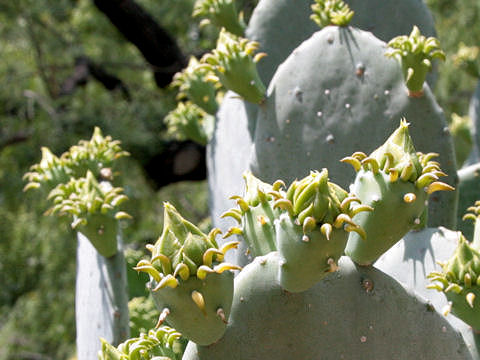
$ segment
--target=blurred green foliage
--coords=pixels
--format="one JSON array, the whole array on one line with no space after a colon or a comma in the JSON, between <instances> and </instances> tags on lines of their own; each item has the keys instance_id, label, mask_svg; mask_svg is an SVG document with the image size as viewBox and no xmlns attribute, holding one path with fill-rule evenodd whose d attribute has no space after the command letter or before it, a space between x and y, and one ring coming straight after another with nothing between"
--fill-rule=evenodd
<instances>
[{"instance_id":1,"label":"blurred green foliage","mask_svg":"<svg viewBox=\"0 0 480 360\"><path fill-rule=\"evenodd\" d=\"M145 244L155 242L161 232L163 217L163 201L169 201L189 220L201 224L202 230L209 231L208 196L205 182L178 183L157 191L152 189L142 167L142 161L161 149L166 134L163 117L176 106L172 89L161 90L156 87L149 67L135 47L126 41L90 0L16 0L0 2L0 127L0 286L0 360L45 359L67 359L74 353L75 332L74 317L75 256L75 238L67 223L59 219L41 216L46 206L45 196L37 192L23 193L23 174L41 158L40 146L48 146L57 156L82 139L89 139L94 126L99 126L105 134L122 141L123 148L133 154L131 158L120 160L121 183L130 199L125 208L134 218L124 229L126 244L133 252L130 265L146 254ZM435 92L449 119L452 112L465 116L476 81L454 67L452 58L461 40L467 45L480 45L480 2L476 0L453 1L445 0L427 0L436 20L439 40L447 55L447 61L439 66L440 72ZM217 32L213 27L199 28L198 23L189 17L195 0L136 0L175 37L184 53L199 55L214 45ZM59 96L62 83L73 73L75 58L79 56L87 56L123 81L131 94L130 102L119 91L109 91L93 79L70 95ZM130 272L131 297L145 295L141 276ZM248 18L255 1L243 0L238 2Z\"/></svg>"}]
</instances>

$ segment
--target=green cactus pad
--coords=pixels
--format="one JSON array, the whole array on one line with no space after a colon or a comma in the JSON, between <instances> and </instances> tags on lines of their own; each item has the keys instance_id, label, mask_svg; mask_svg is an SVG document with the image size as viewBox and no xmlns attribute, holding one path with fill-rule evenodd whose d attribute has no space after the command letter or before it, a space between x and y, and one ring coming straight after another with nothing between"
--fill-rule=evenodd
<instances>
[{"instance_id":1,"label":"green cactus pad","mask_svg":"<svg viewBox=\"0 0 480 360\"><path fill-rule=\"evenodd\" d=\"M359 199L350 195L335 184L328 182L328 171L324 169L320 172L314 171L308 176L292 183L285 194L276 199L274 206L282 209L283 213L276 222L276 238L278 250L284 260L279 272L280 282L283 288L290 292L298 292L306 290L329 273L337 269L336 263L343 253L347 240L349 232L353 231L365 237L363 229L355 224L352 219L355 214L364 211L371 211L371 208L362 206Z\"/></svg>"},{"instance_id":2,"label":"green cactus pad","mask_svg":"<svg viewBox=\"0 0 480 360\"><path fill-rule=\"evenodd\" d=\"M171 86L178 87L179 91L177 98L179 100L188 99L208 113L212 115L215 115L218 109L218 103L216 99L217 86L211 82L206 81L206 79L211 73L200 66L200 62L193 56L192 56L187 67L181 72L175 74Z\"/></svg>"},{"instance_id":3,"label":"green cactus pad","mask_svg":"<svg viewBox=\"0 0 480 360\"><path fill-rule=\"evenodd\" d=\"M213 131L215 119L214 116L208 114L195 104L190 102L185 103L179 102L176 108L165 117L165 122L168 127L167 134L174 137L179 140L189 139L201 145L205 146L208 142Z\"/></svg>"},{"instance_id":4,"label":"green cactus pad","mask_svg":"<svg viewBox=\"0 0 480 360\"><path fill-rule=\"evenodd\" d=\"M445 175L441 170L438 163L430 160L437 155L432 153L424 155L416 153L408 129L409 124L402 120L400 125L381 147L368 156L359 152L341 160L350 163L358 172L351 190L363 203L372 207L374 211L357 215L352 219L363 227L367 235L365 240L354 233L350 234L345 252L349 256L357 263L363 265L370 265L399 240L410 230L421 222L421 215L425 211L428 194L441 190L454 190L449 185L437 181L439 177Z\"/></svg>"},{"instance_id":5,"label":"green cactus pad","mask_svg":"<svg viewBox=\"0 0 480 360\"><path fill-rule=\"evenodd\" d=\"M311 7L314 15L311 15L311 19L321 27L330 26L328 25L346 26L349 24L354 14L354 12L350 10L349 6L341 0L315 0L315 5L314 3Z\"/></svg>"},{"instance_id":6,"label":"green cactus pad","mask_svg":"<svg viewBox=\"0 0 480 360\"><path fill-rule=\"evenodd\" d=\"M123 194L123 188L112 187L111 183L106 181L98 182L91 171L87 171L86 177L77 179L72 178L67 184L60 184L50 192L49 199L53 202L53 206L45 214L71 215L72 219L71 228L82 233L89 239L100 254L106 257L113 256L117 251L117 242L116 238L117 230L117 220L132 218L125 212L118 209L120 205L127 200L127 196Z\"/></svg>"},{"instance_id":7,"label":"green cactus pad","mask_svg":"<svg viewBox=\"0 0 480 360\"><path fill-rule=\"evenodd\" d=\"M441 315L431 310L426 301L406 290L394 279L372 267L357 267L347 256L339 259L339 271L331 274L308 290L300 293L290 293L283 290L278 280L278 272L283 259L276 251L258 258L245 267L235 280L235 292L230 321L223 338L208 347L189 342L182 360L225 360L226 356L231 360L259 359L266 360L307 359L311 360L340 359L432 359L438 360L471 359L468 349L459 335Z\"/></svg>"},{"instance_id":8,"label":"green cactus pad","mask_svg":"<svg viewBox=\"0 0 480 360\"><path fill-rule=\"evenodd\" d=\"M165 202L164 223L163 231L155 245L146 246L152 253L151 260L141 260L137 265L135 270L148 273L151 277L150 286L154 299L162 313L160 323L167 317L167 322L180 331L190 340L203 344L213 343L221 337L225 329L231 305L233 286L233 273L229 270L239 270L240 267L223 262L224 256L227 251L237 246L239 242L230 242L218 248L215 238L219 233L218 229L214 229L207 235L190 222L184 219L171 204Z\"/></svg>"},{"instance_id":9,"label":"green cactus pad","mask_svg":"<svg viewBox=\"0 0 480 360\"><path fill-rule=\"evenodd\" d=\"M211 77L212 81L220 81L224 87L235 92L247 101L254 103L260 103L264 100L266 88L259 76L256 67L256 63L267 54L263 53L258 53L254 55L259 45L258 43L244 38L241 38L229 33L223 28L219 36L216 49L202 57L201 61L204 68L215 73L217 78Z\"/></svg>"},{"instance_id":10,"label":"green cactus pad","mask_svg":"<svg viewBox=\"0 0 480 360\"><path fill-rule=\"evenodd\" d=\"M129 339L121 344L117 347L111 346L105 339L101 339L102 347L98 355L99 360L145 360L149 359L168 360L181 360L183 353L183 346L180 333L174 329L167 326L161 326L160 328L152 330L142 334L138 337Z\"/></svg>"},{"instance_id":11,"label":"green cactus pad","mask_svg":"<svg viewBox=\"0 0 480 360\"><path fill-rule=\"evenodd\" d=\"M389 48L385 56L393 57L400 61L405 79L406 85L409 91L409 96L416 97L423 96L423 87L428 73L432 68L432 61L435 59L445 60L445 54L440 48L439 42L436 38L432 37L427 38L421 34L417 26L414 26L412 31L409 36L399 36L389 41L388 46Z\"/></svg>"},{"instance_id":12,"label":"green cactus pad","mask_svg":"<svg viewBox=\"0 0 480 360\"><path fill-rule=\"evenodd\" d=\"M468 158L473 148L472 127L473 129L472 122L469 116L460 116L456 113L452 113L451 120L449 127L454 143L456 158L457 165L460 169L464 163Z\"/></svg>"},{"instance_id":13,"label":"green cactus pad","mask_svg":"<svg viewBox=\"0 0 480 360\"><path fill-rule=\"evenodd\" d=\"M274 208L274 194L279 194L280 187L284 186L283 182L278 181L271 185L263 182L256 178L251 172L247 172L243 175L245 182L245 196L232 196L231 198L237 201L238 208L229 209L221 217L232 217L237 221L240 227L236 226L230 228L224 238L234 234L242 235L245 240L248 247L248 256L252 258L258 256L263 255L276 250L275 233L275 228L274 221L280 215L280 210Z\"/></svg>"},{"instance_id":14,"label":"green cactus pad","mask_svg":"<svg viewBox=\"0 0 480 360\"><path fill-rule=\"evenodd\" d=\"M243 20L243 16L238 14L235 4L235 0L197 0L194 5L193 16L196 17L200 17L204 18L201 25L212 23L220 28L224 28L231 33L240 36L244 36L244 33L246 26Z\"/></svg>"},{"instance_id":15,"label":"green cactus pad","mask_svg":"<svg viewBox=\"0 0 480 360\"><path fill-rule=\"evenodd\" d=\"M441 264L442 268L442 272L432 272L427 276L433 283L429 288L444 292L449 302L448 306L445 310L445 315L451 312L476 330L480 329L480 307L479 303L480 295L480 252L468 243L462 234L459 239L458 245L452 257L446 262Z\"/></svg>"}]
</instances>

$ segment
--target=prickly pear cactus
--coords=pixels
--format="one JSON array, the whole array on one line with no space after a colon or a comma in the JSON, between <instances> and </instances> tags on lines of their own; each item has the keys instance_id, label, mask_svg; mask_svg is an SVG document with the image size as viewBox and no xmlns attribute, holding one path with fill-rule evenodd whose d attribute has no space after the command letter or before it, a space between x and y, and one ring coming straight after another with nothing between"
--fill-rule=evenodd
<instances>
[{"instance_id":1,"label":"prickly pear cactus","mask_svg":"<svg viewBox=\"0 0 480 360\"><path fill-rule=\"evenodd\" d=\"M234 0L197 0L194 5L193 16L203 18L201 25L205 25L211 23L220 28L225 27L230 33L243 37L246 25L243 20L243 16L237 12L237 9Z\"/></svg>"},{"instance_id":2,"label":"prickly pear cactus","mask_svg":"<svg viewBox=\"0 0 480 360\"><path fill-rule=\"evenodd\" d=\"M353 219L366 231L366 236L360 236L354 233L350 235L344 252L360 265L371 265L375 260L404 236L411 229L421 224L421 216L425 213L428 195L436 191L445 190L455 190L450 186L437 180L444 175L438 163L431 160L438 154L431 153L427 154L417 153L413 145L408 129L409 124L402 120L400 126L387 140L384 144L369 155L359 152L341 160L353 165L357 174L351 190L363 203L372 207L372 212L359 214Z\"/></svg>"},{"instance_id":3,"label":"prickly pear cactus","mask_svg":"<svg viewBox=\"0 0 480 360\"><path fill-rule=\"evenodd\" d=\"M239 267L223 262L224 256L227 251L237 246L238 242L230 242L219 248L214 237L219 234L219 229L214 229L207 235L194 225L183 218L171 204L165 202L164 225L162 234L155 245L147 246L152 253L151 260L141 260L135 269L149 274L151 278L150 287L156 303L161 312L159 324L165 321L193 341L200 344L207 345L217 341L224 333L230 310L233 294L233 273L229 270L239 270Z\"/></svg>"},{"instance_id":4,"label":"prickly pear cactus","mask_svg":"<svg viewBox=\"0 0 480 360\"><path fill-rule=\"evenodd\" d=\"M181 338L181 334L174 329L167 326L162 326L157 329L150 330L146 333L142 333L138 337L129 339L116 347L113 346L104 339L102 339L102 348L98 355L98 360L134 360L151 359L174 360L180 360L182 356L184 347Z\"/></svg>"},{"instance_id":5,"label":"prickly pear cactus","mask_svg":"<svg viewBox=\"0 0 480 360\"><path fill-rule=\"evenodd\" d=\"M252 149L252 141L255 125L257 108L246 102L239 100L234 93L227 93L221 105L213 138L208 149L209 186L212 191L211 208L215 226L226 229L234 224L228 219L220 219L220 215L230 207L228 197L233 194L237 194L242 190L241 175L248 167L248 159ZM269 83L278 66L291 54L294 49L318 30L317 24L310 20L312 0L295 1L285 0L260 0L254 11L246 31L246 37L260 43L260 50L269 55L257 64L259 75L265 84ZM425 36L435 36L434 21L427 7L422 1L414 0L399 1L393 0L347 0L346 2L354 12L351 25L372 32L381 40L388 41L398 35L408 34L415 24ZM272 178L280 178L281 174L274 174ZM384 90L376 94L381 98Z\"/></svg>"},{"instance_id":6,"label":"prickly pear cactus","mask_svg":"<svg viewBox=\"0 0 480 360\"><path fill-rule=\"evenodd\" d=\"M308 176L291 184L284 196L279 196L274 205L280 207L284 212L279 216L275 226L278 251L283 260L279 272L279 283L286 290L290 292L300 292L306 290L325 277L329 273L337 270L337 262L344 251L349 233L354 232L365 239L365 230L351 219L362 211L372 211L373 209L367 206L362 206L358 198L342 189L337 185L328 181L328 172L326 168L320 172L314 171Z\"/></svg>"},{"instance_id":7,"label":"prickly pear cactus","mask_svg":"<svg viewBox=\"0 0 480 360\"><path fill-rule=\"evenodd\" d=\"M290 181L307 169L328 167L330 175L340 186L347 187L353 180L353 174L345 170L337 160L360 149L371 153L375 141L382 141L396 126L403 116L412 124L411 136L419 151L427 149L438 154L450 185L456 186L456 167L452 141L442 111L436 103L427 85L424 85L424 95L419 98L409 97L400 66L396 61L385 56L387 49L386 44L377 39L370 33L351 27L329 26L318 32L296 49L278 69L270 84L265 102L260 109L257 117L253 151L250 167L253 173L266 182L278 178ZM449 192L441 195L432 195L430 203L430 222L434 224L454 225L457 193Z\"/></svg>"},{"instance_id":8,"label":"prickly pear cactus","mask_svg":"<svg viewBox=\"0 0 480 360\"><path fill-rule=\"evenodd\" d=\"M235 280L235 294L228 326L223 338L211 346L199 346L190 341L184 355L183 360L204 359L212 360L229 358L233 360L254 359L373 359L472 359L460 336L441 315L432 310L425 301L408 292L392 278L374 268L357 266L345 256L339 260L339 271L330 274L309 290L299 293L286 293L278 282L278 273L282 259L276 251L264 256L258 257L250 264L245 267Z\"/></svg>"}]
</instances>

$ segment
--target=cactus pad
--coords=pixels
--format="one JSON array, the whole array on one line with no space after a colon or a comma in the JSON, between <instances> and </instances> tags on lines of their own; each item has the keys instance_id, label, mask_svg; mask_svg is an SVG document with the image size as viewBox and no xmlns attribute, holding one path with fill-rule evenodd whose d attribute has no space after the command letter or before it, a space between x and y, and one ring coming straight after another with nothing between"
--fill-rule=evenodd
<instances>
[{"instance_id":1,"label":"cactus pad","mask_svg":"<svg viewBox=\"0 0 480 360\"><path fill-rule=\"evenodd\" d=\"M263 53L258 53L254 55L259 45L258 43L247 39L238 37L222 29L219 36L216 49L202 57L201 61L204 68L215 73L217 78L211 77L212 81L220 81L226 88L235 92L246 100L255 103L261 103L264 99L266 89L259 76L256 67L256 63L267 54Z\"/></svg>"},{"instance_id":2,"label":"cactus pad","mask_svg":"<svg viewBox=\"0 0 480 360\"><path fill-rule=\"evenodd\" d=\"M223 335L229 315L233 293L233 274L230 270L238 270L239 267L222 262L227 251L237 246L238 242L229 242L219 249L215 239L219 229L214 229L207 235L180 215L172 205L165 203L164 222L163 232L155 245L146 246L152 253L151 260L141 260L135 269L149 274L151 278L150 287L156 303L162 312L159 324L165 320L189 339L201 344L213 343Z\"/></svg>"},{"instance_id":3,"label":"cactus pad","mask_svg":"<svg viewBox=\"0 0 480 360\"><path fill-rule=\"evenodd\" d=\"M428 73L432 68L432 61L435 59L445 60L445 54L440 48L439 42L436 38L432 37L427 38L421 34L417 26L414 26L410 36L399 36L392 39L388 44L389 48L385 56L393 57L399 60L402 66L403 73L407 87L409 91L409 96L418 97L423 95L423 86Z\"/></svg>"},{"instance_id":4,"label":"cactus pad","mask_svg":"<svg viewBox=\"0 0 480 360\"><path fill-rule=\"evenodd\" d=\"M362 239L356 234L352 233L349 238L345 252L349 256L356 262L363 265L369 265L398 241L411 229L416 225L420 225L422 213L425 211L428 194L441 190L454 190L448 185L436 180L441 176L446 176L441 170L438 163L430 160L438 154L417 154L413 145L408 129L409 124L403 119L399 126L383 145L367 156L359 151L341 161L352 164L357 172L356 178L351 191L359 197L363 203L373 207L373 212L359 214L353 219L366 230L366 239Z\"/></svg>"}]
</instances>

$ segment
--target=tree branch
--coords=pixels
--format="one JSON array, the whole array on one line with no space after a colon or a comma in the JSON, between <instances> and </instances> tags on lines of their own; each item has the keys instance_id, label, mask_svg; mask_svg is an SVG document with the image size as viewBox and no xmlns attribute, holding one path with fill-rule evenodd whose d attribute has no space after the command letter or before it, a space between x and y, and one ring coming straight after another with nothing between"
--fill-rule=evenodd
<instances>
[{"instance_id":1,"label":"tree branch","mask_svg":"<svg viewBox=\"0 0 480 360\"><path fill-rule=\"evenodd\" d=\"M111 22L125 38L138 48L148 63L152 65L154 76L157 86L163 88L169 85L174 74L182 69L186 66L186 58L178 46L175 40L159 25L155 19L133 0L94 0L94 3L98 9L108 17Z\"/></svg>"}]
</instances>

